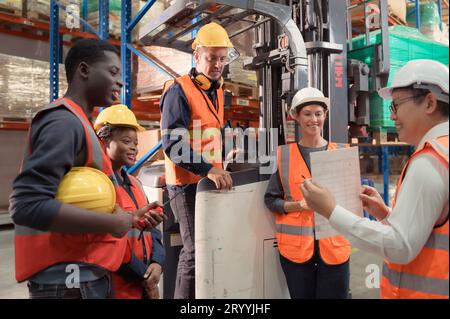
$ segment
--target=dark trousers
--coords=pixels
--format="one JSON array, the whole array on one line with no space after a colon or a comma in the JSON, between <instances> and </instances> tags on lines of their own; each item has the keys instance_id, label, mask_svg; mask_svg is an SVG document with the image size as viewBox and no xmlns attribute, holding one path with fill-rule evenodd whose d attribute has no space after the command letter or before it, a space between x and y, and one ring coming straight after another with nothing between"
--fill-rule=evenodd
<instances>
[{"instance_id":1,"label":"dark trousers","mask_svg":"<svg viewBox=\"0 0 450 319\"><path fill-rule=\"evenodd\" d=\"M178 264L174 296L175 299L195 299L195 232L194 228L195 220L195 200L197 184L192 184L183 190L181 186L168 186L169 198L173 198L177 193L181 192L170 204L172 210L180 225L180 231L183 247L180 253Z\"/></svg>"},{"instance_id":2,"label":"dark trousers","mask_svg":"<svg viewBox=\"0 0 450 319\"><path fill-rule=\"evenodd\" d=\"M349 261L339 265L328 265L324 263L320 256L318 249L318 243L316 240L314 256L308 261L301 264L293 262L280 255L280 262L286 278L289 291L292 299L347 299L349 294Z\"/></svg>"},{"instance_id":3,"label":"dark trousers","mask_svg":"<svg viewBox=\"0 0 450 319\"><path fill-rule=\"evenodd\" d=\"M107 299L111 298L111 279L109 275L94 281L84 282L80 283L78 288L69 288L64 284L38 284L30 281L28 282L29 296L30 299Z\"/></svg>"}]
</instances>

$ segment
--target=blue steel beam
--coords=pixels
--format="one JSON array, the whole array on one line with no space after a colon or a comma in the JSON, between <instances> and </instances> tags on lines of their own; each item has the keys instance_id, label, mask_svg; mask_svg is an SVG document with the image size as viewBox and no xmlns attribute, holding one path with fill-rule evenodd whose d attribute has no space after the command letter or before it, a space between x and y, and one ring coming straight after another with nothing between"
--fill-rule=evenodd
<instances>
[{"instance_id":1,"label":"blue steel beam","mask_svg":"<svg viewBox=\"0 0 450 319\"><path fill-rule=\"evenodd\" d=\"M50 3L50 61L50 102L58 98L59 84L59 70L60 50L59 23L59 9L57 1L51 0Z\"/></svg>"},{"instance_id":2,"label":"blue steel beam","mask_svg":"<svg viewBox=\"0 0 450 319\"><path fill-rule=\"evenodd\" d=\"M109 35L109 0L99 0L99 37L104 40L108 39Z\"/></svg>"},{"instance_id":3,"label":"blue steel beam","mask_svg":"<svg viewBox=\"0 0 450 319\"><path fill-rule=\"evenodd\" d=\"M127 44L128 49L133 53L142 59L151 66L156 69L161 73L170 78L175 79L175 77L171 74L169 73L148 57L143 54L138 50L134 48L131 44Z\"/></svg>"},{"instance_id":4,"label":"blue steel beam","mask_svg":"<svg viewBox=\"0 0 450 319\"><path fill-rule=\"evenodd\" d=\"M122 74L122 80L123 84L121 98L121 103L126 105L131 108L132 89L131 82L131 53L128 48L128 44L131 43L131 32L127 32L127 27L131 19L131 4L129 0L121 1L121 52Z\"/></svg>"},{"instance_id":5,"label":"blue steel beam","mask_svg":"<svg viewBox=\"0 0 450 319\"><path fill-rule=\"evenodd\" d=\"M82 3L82 20L83 18L86 22L88 18L88 0L83 0ZM85 24L82 24L82 31L85 32L87 31L86 28Z\"/></svg>"},{"instance_id":6,"label":"blue steel beam","mask_svg":"<svg viewBox=\"0 0 450 319\"><path fill-rule=\"evenodd\" d=\"M161 141L145 155L133 166L128 169L127 172L130 174L134 173L139 167L143 164L152 156L158 151L162 148L162 141Z\"/></svg>"},{"instance_id":7,"label":"blue steel beam","mask_svg":"<svg viewBox=\"0 0 450 319\"><path fill-rule=\"evenodd\" d=\"M124 84L122 90L121 101L131 109L132 92L131 81L131 51L160 72L172 78L174 77L150 59L131 46L131 33L136 25L152 6L156 0L149 0L133 19L131 19L131 5L130 0L122 1L121 22L121 51L122 73L122 80ZM157 145L138 161L135 165L128 169L128 173L131 174L135 171L162 147L162 140Z\"/></svg>"},{"instance_id":8,"label":"blue steel beam","mask_svg":"<svg viewBox=\"0 0 450 319\"><path fill-rule=\"evenodd\" d=\"M136 25L153 5L156 1L157 0L151 0L147 2L146 3L142 9L141 9L127 26L127 32L129 32L131 33Z\"/></svg>"},{"instance_id":9,"label":"blue steel beam","mask_svg":"<svg viewBox=\"0 0 450 319\"><path fill-rule=\"evenodd\" d=\"M416 24L416 28L420 30L421 21L420 16L420 2L419 0L415 0L415 10Z\"/></svg>"}]
</instances>

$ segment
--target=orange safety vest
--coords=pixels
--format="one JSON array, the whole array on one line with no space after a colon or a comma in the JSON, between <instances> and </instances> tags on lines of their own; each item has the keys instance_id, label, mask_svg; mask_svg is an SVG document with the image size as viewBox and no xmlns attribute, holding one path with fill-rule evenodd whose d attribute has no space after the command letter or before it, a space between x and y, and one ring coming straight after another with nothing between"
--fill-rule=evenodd
<instances>
[{"instance_id":1,"label":"orange safety vest","mask_svg":"<svg viewBox=\"0 0 450 319\"><path fill-rule=\"evenodd\" d=\"M222 168L222 149L221 130L223 125L224 111L223 89L217 89L218 110L217 111L204 91L194 84L189 75L185 75L175 80L181 87L187 99L191 115L189 127L189 143L195 152L202 155L207 160L215 167ZM174 185L195 184L202 178L182 168L171 161L169 157L165 153L165 174L167 184Z\"/></svg>"},{"instance_id":2,"label":"orange safety vest","mask_svg":"<svg viewBox=\"0 0 450 319\"><path fill-rule=\"evenodd\" d=\"M116 271L122 263L126 255L127 243L125 238L119 239L107 234L68 234L39 230L15 224L15 262L16 278L18 282L24 281L43 270L53 265L61 263L83 263L95 265L111 271ZM73 113L80 120L85 132L87 159L84 166L95 168L100 170L112 178L113 173L110 161L103 150L102 146L98 139L92 126L82 108L69 99L64 98L54 101L42 110L34 117L33 121L45 111L63 106ZM32 151L28 141L27 147L23 163L25 165Z\"/></svg>"},{"instance_id":3,"label":"orange safety vest","mask_svg":"<svg viewBox=\"0 0 450 319\"><path fill-rule=\"evenodd\" d=\"M132 176L128 175L132 184L131 189L139 207L137 207L130 196L123 187L116 185L116 190L117 198L116 202L124 211L134 211L148 203L145 193L139 181ZM128 244L131 250L138 259L142 261L147 258L147 265L150 262L152 245L152 239L151 232L145 230L141 241L140 237L140 231L136 229L133 229L128 232ZM142 282L128 282L115 272L112 277L114 298L119 299L142 299L144 290L143 287ZM144 256L144 244L145 246L145 256Z\"/></svg>"},{"instance_id":4,"label":"orange safety vest","mask_svg":"<svg viewBox=\"0 0 450 319\"><path fill-rule=\"evenodd\" d=\"M280 254L286 258L296 263L304 263L308 261L312 258L314 251L314 214L313 210L304 211L290 212L286 214L282 213L276 213L276 235ZM284 145L278 147L278 172L284 191L284 199L287 201L299 201L303 199L303 195L299 187L304 181L303 175L306 179L311 178L310 172L295 142L290 144ZM319 240L319 246L320 256L326 264L335 265L344 263L349 259L350 253L350 243L342 236L334 236L325 238ZM331 150L346 146L333 143L328 143L328 150Z\"/></svg>"},{"instance_id":5,"label":"orange safety vest","mask_svg":"<svg viewBox=\"0 0 450 319\"><path fill-rule=\"evenodd\" d=\"M449 299L449 227L448 210L447 212L447 218L444 224L435 226L428 239L425 245L415 259L406 265L396 264L385 260L383 266L381 285L381 297L388 299ZM398 182L393 206L395 207L395 202L408 166L413 159L419 155L427 153L436 157L448 171L449 165L448 153L449 151L449 137L446 135L426 143L411 156L405 166Z\"/></svg>"}]
</instances>

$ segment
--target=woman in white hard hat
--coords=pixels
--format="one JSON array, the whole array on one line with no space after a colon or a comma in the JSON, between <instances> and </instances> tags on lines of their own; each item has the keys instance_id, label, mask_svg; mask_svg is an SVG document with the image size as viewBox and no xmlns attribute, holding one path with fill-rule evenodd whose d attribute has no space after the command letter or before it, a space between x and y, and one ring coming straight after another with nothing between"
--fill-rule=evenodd
<instances>
[{"instance_id":1,"label":"woman in white hard hat","mask_svg":"<svg viewBox=\"0 0 450 319\"><path fill-rule=\"evenodd\" d=\"M296 299L317 299L321 298L338 299L347 299L349 290L349 264L350 246L348 241L342 236L336 236L316 240L314 229L314 212L305 204L300 187L304 180L311 177L310 170L310 153L334 149L346 146L326 141L321 135L330 106L330 100L324 96L322 92L314 88L304 88L296 93L291 103L290 114L298 122L302 135L300 142L279 146L278 151L278 171L272 175L265 196L265 204L276 215L277 239L281 264L283 270L285 274L291 298Z\"/></svg>"},{"instance_id":2,"label":"woman in white hard hat","mask_svg":"<svg viewBox=\"0 0 450 319\"><path fill-rule=\"evenodd\" d=\"M333 195L325 188L312 181L307 181L301 187L309 206L330 220L332 226L347 237L355 246L385 258L380 282L381 298L408 299L449 298L449 180L449 71L448 67L436 61L420 59L409 62L395 75L391 86L383 89L379 92L381 97L392 100L391 107L391 119L395 121L400 140L416 147L414 154L408 160L399 179L392 209L386 206L378 193L375 189L365 186L360 196L366 210L380 221L371 221L357 216L336 204Z\"/></svg>"},{"instance_id":3,"label":"woman in white hard hat","mask_svg":"<svg viewBox=\"0 0 450 319\"><path fill-rule=\"evenodd\" d=\"M131 211L147 205L148 201L142 186L138 180L127 172L124 166L133 166L136 161L138 140L136 131L146 131L139 125L133 112L126 105L114 105L102 111L97 118L94 127L100 140L104 143L107 154L111 161L116 179L116 202L124 211ZM142 231L134 229L128 232L128 243L131 250L131 262L123 265L112 277L113 289L113 297L119 299L140 299L144 298L159 299L159 294L157 285L160 278L165 257L165 252L161 240L161 233L155 226L162 221L163 217L156 213L149 217L152 226Z\"/></svg>"}]
</instances>

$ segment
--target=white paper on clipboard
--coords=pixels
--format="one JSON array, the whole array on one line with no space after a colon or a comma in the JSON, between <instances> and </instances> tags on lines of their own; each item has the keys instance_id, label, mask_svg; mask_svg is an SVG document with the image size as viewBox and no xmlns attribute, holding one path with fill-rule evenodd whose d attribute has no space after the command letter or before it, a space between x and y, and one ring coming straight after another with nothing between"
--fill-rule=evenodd
<instances>
[{"instance_id":1,"label":"white paper on clipboard","mask_svg":"<svg viewBox=\"0 0 450 319\"><path fill-rule=\"evenodd\" d=\"M359 158L359 154L358 147L351 147L328 151L314 152L310 154L311 164L311 174L314 181L328 188L335 197L336 203L359 216L363 217L363 210L361 201L359 197L361 189L361 184ZM328 220L316 212L314 213L315 223L315 231L316 239L319 239L339 235L337 231L332 228Z\"/></svg>"}]
</instances>

